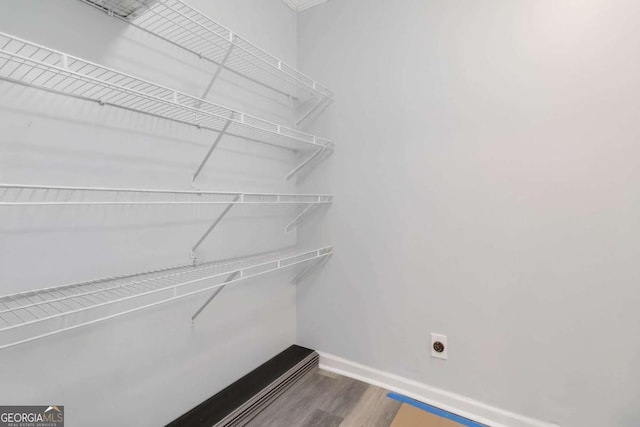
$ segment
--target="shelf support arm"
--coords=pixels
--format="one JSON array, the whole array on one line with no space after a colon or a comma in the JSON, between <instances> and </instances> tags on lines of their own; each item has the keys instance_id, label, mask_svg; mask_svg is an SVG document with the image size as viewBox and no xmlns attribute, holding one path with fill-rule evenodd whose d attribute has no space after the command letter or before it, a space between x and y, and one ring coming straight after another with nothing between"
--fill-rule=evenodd
<instances>
[{"instance_id":1,"label":"shelf support arm","mask_svg":"<svg viewBox=\"0 0 640 427\"><path fill-rule=\"evenodd\" d=\"M305 113L296 121L296 126L300 126L303 122L317 110L326 102L331 98L325 97L327 96L322 95L318 101Z\"/></svg>"},{"instance_id":2,"label":"shelf support arm","mask_svg":"<svg viewBox=\"0 0 640 427\"><path fill-rule=\"evenodd\" d=\"M229 38L230 45L229 46L222 61L218 65L218 67L202 96L201 95L201 99L206 99L215 82L219 76L223 68L226 68L226 63L230 56L235 46L234 41L235 35L232 33L230 33Z\"/></svg>"},{"instance_id":3,"label":"shelf support arm","mask_svg":"<svg viewBox=\"0 0 640 427\"><path fill-rule=\"evenodd\" d=\"M234 280L242 271L238 270L230 274L225 280L221 286L217 288L214 292L207 300L195 313L192 317L191 322L193 326L195 324L195 320L200 314L216 297L226 286L226 284Z\"/></svg>"},{"instance_id":4,"label":"shelf support arm","mask_svg":"<svg viewBox=\"0 0 640 427\"><path fill-rule=\"evenodd\" d=\"M294 176L297 174L306 166L317 157L323 153L327 148L325 147L320 147L311 155L306 159L303 161L296 167L286 176L285 180L289 180Z\"/></svg>"},{"instance_id":5,"label":"shelf support arm","mask_svg":"<svg viewBox=\"0 0 640 427\"><path fill-rule=\"evenodd\" d=\"M191 248L191 258L195 266L196 260L197 262L196 251L203 242L234 205L242 198L242 194L237 194L233 200L214 221L205 232L195 245Z\"/></svg>"},{"instance_id":6,"label":"shelf support arm","mask_svg":"<svg viewBox=\"0 0 640 427\"><path fill-rule=\"evenodd\" d=\"M305 209L293 219L285 228L285 230L287 233L292 231L310 215L314 211L319 208L323 204L317 203L315 204L311 204L304 208Z\"/></svg>"},{"instance_id":7,"label":"shelf support arm","mask_svg":"<svg viewBox=\"0 0 640 427\"><path fill-rule=\"evenodd\" d=\"M299 284L306 276L314 270L319 267L323 264L327 262L331 255L332 254L327 254L329 255L324 256L320 259L315 260L315 261L303 269L293 278L291 282L295 284Z\"/></svg>"},{"instance_id":8,"label":"shelf support arm","mask_svg":"<svg viewBox=\"0 0 640 427\"><path fill-rule=\"evenodd\" d=\"M226 133L235 116L235 112L232 112L225 124L223 128L219 133L211 146L199 165L192 177L192 184L193 184L204 167L208 161L211 155L216 148L223 137Z\"/></svg>"}]
</instances>

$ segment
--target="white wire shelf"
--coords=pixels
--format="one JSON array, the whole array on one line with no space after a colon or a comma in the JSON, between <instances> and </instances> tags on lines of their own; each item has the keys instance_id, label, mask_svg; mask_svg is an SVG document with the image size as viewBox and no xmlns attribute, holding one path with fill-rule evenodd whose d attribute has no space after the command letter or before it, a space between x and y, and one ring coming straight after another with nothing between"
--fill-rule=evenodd
<instances>
[{"instance_id":1,"label":"white wire shelf","mask_svg":"<svg viewBox=\"0 0 640 427\"><path fill-rule=\"evenodd\" d=\"M223 136L229 135L295 151L315 150L313 154L305 159L286 178L291 178L315 159L324 158L320 154L333 152L333 145L331 141L268 121L111 69L4 33L0 33L0 80L6 81L119 108L212 131L218 134L193 176L195 180Z\"/></svg>"},{"instance_id":2,"label":"white wire shelf","mask_svg":"<svg viewBox=\"0 0 640 427\"><path fill-rule=\"evenodd\" d=\"M326 194L293 194L228 192L216 191L149 189L63 186L11 184L0 183L0 206L48 206L67 205L72 206L95 205L200 205L285 204L306 205L331 204L333 196Z\"/></svg>"},{"instance_id":3,"label":"white wire shelf","mask_svg":"<svg viewBox=\"0 0 640 427\"><path fill-rule=\"evenodd\" d=\"M311 96L330 101L333 95L330 90L313 79L248 41L180 0L81 0L135 26L216 65L221 69L225 69L271 89L281 94L296 100L303 101Z\"/></svg>"},{"instance_id":4,"label":"white wire shelf","mask_svg":"<svg viewBox=\"0 0 640 427\"><path fill-rule=\"evenodd\" d=\"M332 204L334 196L325 194L292 194L203 191L190 191L155 189L59 186L12 184L0 184L0 207L55 206L80 206L161 205L220 205L225 207L191 248L190 256L194 264L198 261L196 253L199 248L235 205L293 205L302 207L285 227L285 232L291 232L306 220L318 208Z\"/></svg>"},{"instance_id":5,"label":"white wire shelf","mask_svg":"<svg viewBox=\"0 0 640 427\"><path fill-rule=\"evenodd\" d=\"M303 266L292 281L297 283L310 271L332 255L332 247L324 247L304 252L292 250L230 260L205 263L197 266L182 266L139 274L116 277L66 285L0 297L0 349L11 347L66 331L93 324L190 296L217 290L192 317L192 322L222 288L252 278L296 266Z\"/></svg>"}]
</instances>

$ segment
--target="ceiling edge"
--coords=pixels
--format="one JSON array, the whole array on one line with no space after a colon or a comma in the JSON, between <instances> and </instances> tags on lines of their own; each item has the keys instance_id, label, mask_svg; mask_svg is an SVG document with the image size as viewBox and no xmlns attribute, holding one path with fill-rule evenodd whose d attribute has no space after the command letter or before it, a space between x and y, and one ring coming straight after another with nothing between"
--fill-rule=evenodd
<instances>
[{"instance_id":1,"label":"ceiling edge","mask_svg":"<svg viewBox=\"0 0 640 427\"><path fill-rule=\"evenodd\" d=\"M298 0L283 0L284 3L292 9L296 11L298 11Z\"/></svg>"},{"instance_id":2,"label":"ceiling edge","mask_svg":"<svg viewBox=\"0 0 640 427\"><path fill-rule=\"evenodd\" d=\"M295 11L300 12L323 3L327 2L329 0L283 0L284 3Z\"/></svg>"},{"instance_id":3,"label":"ceiling edge","mask_svg":"<svg viewBox=\"0 0 640 427\"><path fill-rule=\"evenodd\" d=\"M323 3L327 2L329 0L298 0L298 12L305 10Z\"/></svg>"}]
</instances>

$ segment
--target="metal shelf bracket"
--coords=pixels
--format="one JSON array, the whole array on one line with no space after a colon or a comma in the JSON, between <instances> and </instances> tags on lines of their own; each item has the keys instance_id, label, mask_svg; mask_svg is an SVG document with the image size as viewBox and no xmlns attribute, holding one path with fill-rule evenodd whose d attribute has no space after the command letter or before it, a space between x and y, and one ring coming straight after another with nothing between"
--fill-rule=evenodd
<instances>
[{"instance_id":1,"label":"metal shelf bracket","mask_svg":"<svg viewBox=\"0 0 640 427\"><path fill-rule=\"evenodd\" d=\"M217 296L226 286L226 284L232 281L241 273L241 269L232 273L227 277L223 283L223 285L215 289L214 293L210 296L207 300L195 313L191 318L191 322L192 326L195 325L195 320L200 314Z\"/></svg>"},{"instance_id":2,"label":"metal shelf bracket","mask_svg":"<svg viewBox=\"0 0 640 427\"><path fill-rule=\"evenodd\" d=\"M225 135L227 131L235 116L236 112L232 112L221 131L218 134L216 138L202 160L199 165L192 177L192 185L208 161L211 155Z\"/></svg>"},{"instance_id":3,"label":"metal shelf bracket","mask_svg":"<svg viewBox=\"0 0 640 427\"><path fill-rule=\"evenodd\" d=\"M289 180L293 177L297 175L308 165L315 159L326 151L328 149L325 147L320 147L304 160L290 172L289 172L285 178L285 180Z\"/></svg>"},{"instance_id":4,"label":"metal shelf bracket","mask_svg":"<svg viewBox=\"0 0 640 427\"><path fill-rule=\"evenodd\" d=\"M319 109L324 110L332 100L332 99L323 95L319 97L319 98L310 109L305 112L295 123L296 127L298 127L315 112L319 110Z\"/></svg>"},{"instance_id":5,"label":"metal shelf bracket","mask_svg":"<svg viewBox=\"0 0 640 427\"><path fill-rule=\"evenodd\" d=\"M307 276L314 270L322 265L328 261L332 254L328 255L317 259L309 265L307 266L294 276L291 282L297 285ZM317 256L321 256L320 255L319 251Z\"/></svg>"},{"instance_id":6,"label":"metal shelf bracket","mask_svg":"<svg viewBox=\"0 0 640 427\"><path fill-rule=\"evenodd\" d=\"M235 204L242 201L243 194L237 194L231 203L229 203L222 213L218 216L192 248L191 251L191 258L194 265L197 263L197 257L196 252L199 247L214 229L222 220Z\"/></svg>"},{"instance_id":7,"label":"metal shelf bracket","mask_svg":"<svg viewBox=\"0 0 640 427\"><path fill-rule=\"evenodd\" d=\"M223 69L226 68L225 64L226 64L235 46L234 39L235 41L235 36L232 32L229 35L229 40L230 44L222 60L219 64L206 89L201 97L202 99L206 99L214 84Z\"/></svg>"},{"instance_id":8,"label":"metal shelf bracket","mask_svg":"<svg viewBox=\"0 0 640 427\"><path fill-rule=\"evenodd\" d=\"M302 210L293 220L286 225L285 230L288 233L294 230L310 216L314 211L318 209L321 205L317 204L312 204L314 205L309 205Z\"/></svg>"}]
</instances>

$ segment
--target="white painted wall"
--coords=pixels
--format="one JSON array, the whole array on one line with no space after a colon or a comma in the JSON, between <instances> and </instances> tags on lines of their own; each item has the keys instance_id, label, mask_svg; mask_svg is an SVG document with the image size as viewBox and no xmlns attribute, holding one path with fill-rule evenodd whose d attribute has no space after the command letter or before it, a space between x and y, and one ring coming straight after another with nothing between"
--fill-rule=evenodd
<instances>
[{"instance_id":1,"label":"white painted wall","mask_svg":"<svg viewBox=\"0 0 640 427\"><path fill-rule=\"evenodd\" d=\"M640 2L629 0L495 0L488 2L456 0L408 0L401 2L335 0L302 13L299 18L299 66L336 91L336 101L312 128L339 141L339 151L305 182L307 192L321 188L335 194L335 204L317 231L306 230L304 239L331 238L336 255L316 279L298 289L298 339L301 344L538 419L566 426L636 426L640 424L640 342L638 335L640 296L640 195L640 103ZM429 357L428 338L430 331L448 334L449 361L436 360Z\"/></svg>"},{"instance_id":2,"label":"white painted wall","mask_svg":"<svg viewBox=\"0 0 640 427\"><path fill-rule=\"evenodd\" d=\"M206 295L0 351L0 403L5 404L64 404L69 426L164 425L296 341L295 288L289 283L290 273L284 273L225 289L202 315L193 329L189 318L206 299ZM190 177L216 134L3 82L0 86L0 182L60 185L190 189ZM75 209L60 208L6 209L0 211L0 295L16 292L189 263L189 249L219 212L220 208L192 208L112 207ZM0 30L194 94L202 94L214 68L77 0L9 0L0 3ZM210 190L294 192L294 184L282 181L293 166L291 152L226 138L212 158L197 186ZM193 0L189 3L292 64L296 62L296 14L280 1ZM201 259L221 259L285 247L296 243L296 233L282 233L293 212L287 208L233 208L232 212L208 239L200 253ZM286 123L290 113L283 100L224 74L210 99Z\"/></svg>"}]
</instances>

